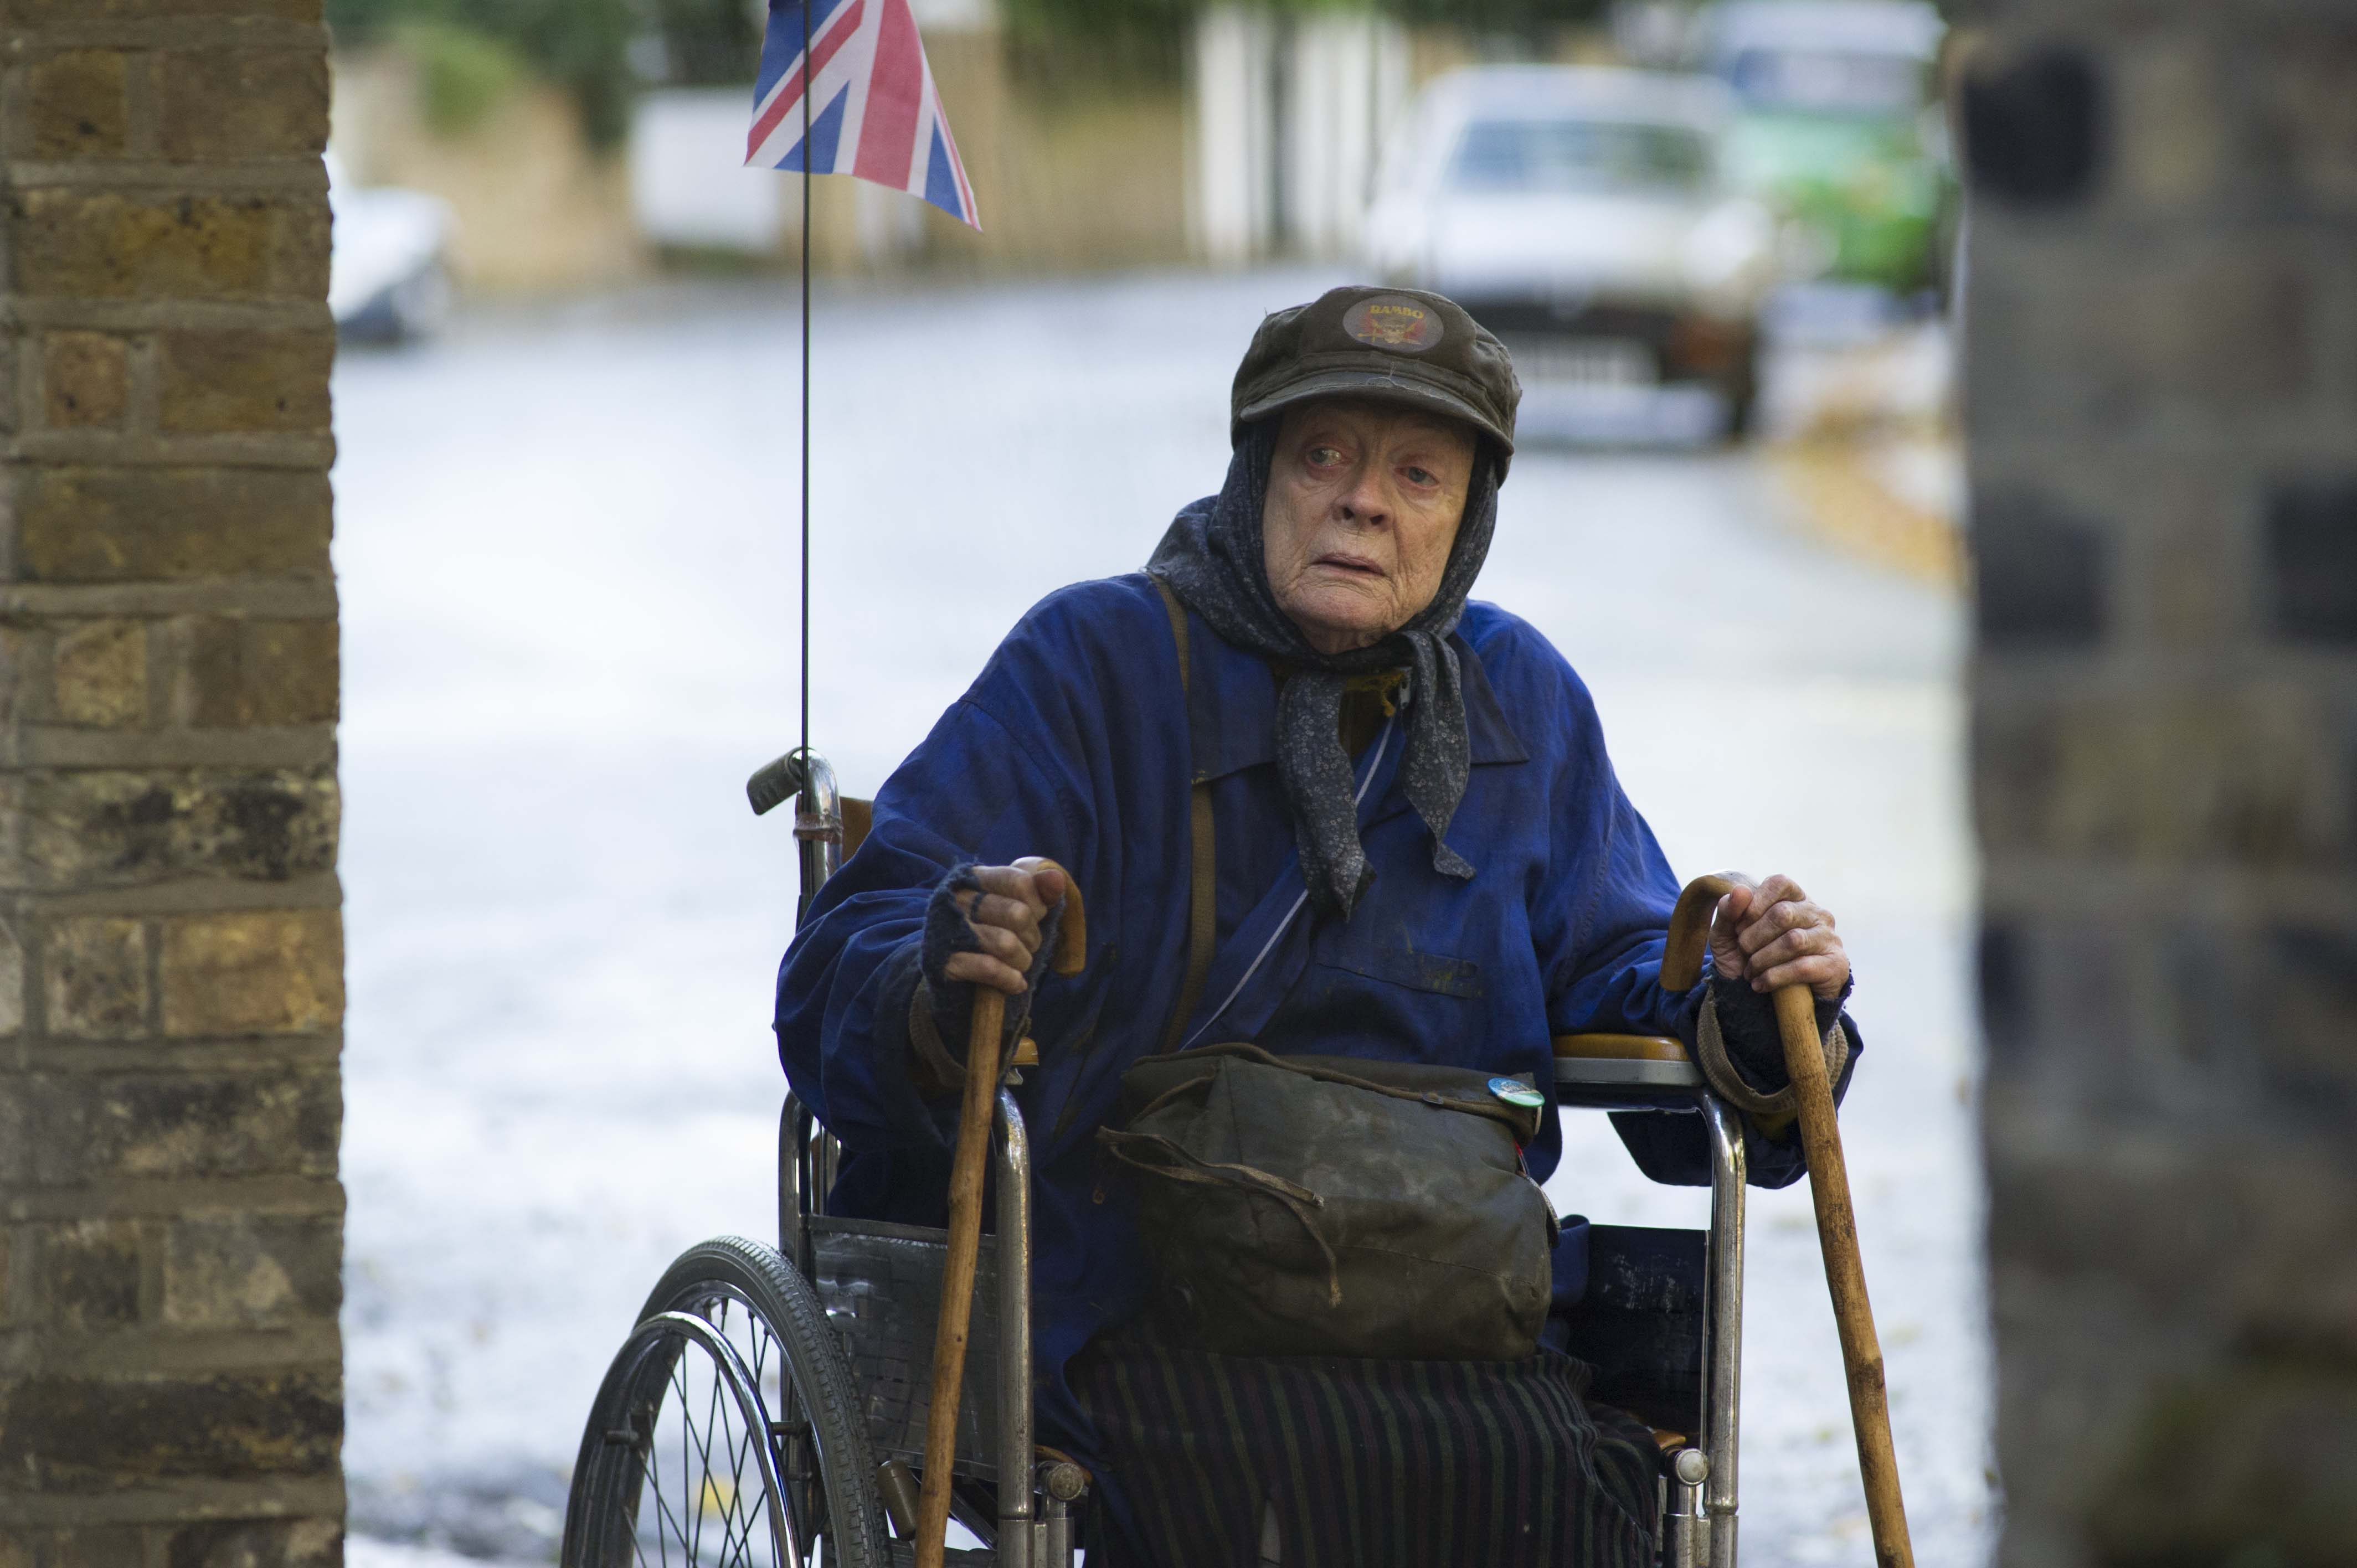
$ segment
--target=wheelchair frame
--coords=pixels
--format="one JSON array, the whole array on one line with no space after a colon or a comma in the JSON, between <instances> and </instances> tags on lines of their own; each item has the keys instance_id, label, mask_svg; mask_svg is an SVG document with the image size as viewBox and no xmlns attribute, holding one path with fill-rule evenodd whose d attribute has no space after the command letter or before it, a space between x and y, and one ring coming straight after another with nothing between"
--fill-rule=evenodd
<instances>
[{"instance_id":1,"label":"wheelchair frame","mask_svg":"<svg viewBox=\"0 0 2357 1568\"><path fill-rule=\"evenodd\" d=\"M1711 1156L1711 1219L1705 1238L1698 1447L1680 1446L1663 1455L1661 1542L1663 1568L1736 1568L1741 1334L1747 1168L1742 1116L1712 1091L1677 1042L1630 1036L1574 1036L1586 1050L1555 1058L1558 1107L1702 1116ZM959 1427L956 1474L996 1485L996 1518L983 1519L971 1492L959 1495L952 1517L992 1541L990 1561L1003 1568L1070 1568L1086 1474L1058 1455L1039 1459L1033 1438L1030 1314L1031 1164L1028 1133L1013 1092L1003 1084L996 1093L996 1235L985 1239ZM789 1090L780 1118L778 1191L780 1251L816 1291L848 1354L883 1469L921 1456L933 1323L922 1307L929 1248L932 1304L939 1300L942 1233L910 1227L830 1219L818 1212L834 1182L841 1147ZM779 758L748 785L757 812L795 796L800 879L797 923L845 854L845 807L830 764L813 752ZM885 1265L901 1299L879 1304L862 1262ZM1020 1052L1008 1081L1019 1083Z\"/></svg>"}]
</instances>

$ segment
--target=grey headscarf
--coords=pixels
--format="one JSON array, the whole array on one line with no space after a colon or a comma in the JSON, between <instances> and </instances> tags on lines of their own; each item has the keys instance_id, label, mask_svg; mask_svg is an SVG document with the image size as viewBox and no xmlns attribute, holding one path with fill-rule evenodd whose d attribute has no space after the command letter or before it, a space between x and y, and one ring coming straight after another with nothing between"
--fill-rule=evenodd
<instances>
[{"instance_id":1,"label":"grey headscarf","mask_svg":"<svg viewBox=\"0 0 2357 1568\"><path fill-rule=\"evenodd\" d=\"M1340 737L1340 703L1350 677L1405 666L1410 672L1403 773L1407 799L1432 834L1434 869L1452 877L1470 878L1476 869L1448 845L1444 836L1468 785L1469 746L1458 656L1449 640L1490 548L1495 519L1498 464L1487 441L1480 444L1456 540L1434 601L1403 628L1370 647L1335 655L1317 652L1279 607L1265 573L1262 520L1278 421L1268 417L1243 429L1221 492L1189 505L1177 515L1146 566L1224 640L1297 671L1284 684L1276 715L1276 757L1281 783L1292 809L1304 880L1318 908L1348 917L1372 877L1358 834L1353 768Z\"/></svg>"}]
</instances>

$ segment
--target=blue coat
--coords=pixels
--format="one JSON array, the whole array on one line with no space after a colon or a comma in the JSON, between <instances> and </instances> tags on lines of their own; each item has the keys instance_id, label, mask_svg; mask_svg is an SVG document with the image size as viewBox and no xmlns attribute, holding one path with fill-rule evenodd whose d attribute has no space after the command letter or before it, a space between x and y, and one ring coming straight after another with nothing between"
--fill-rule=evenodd
<instances>
[{"instance_id":1,"label":"blue coat","mask_svg":"<svg viewBox=\"0 0 2357 1568\"><path fill-rule=\"evenodd\" d=\"M1551 1036L1585 1030L1691 1036L1702 992L1666 993L1658 982L1667 919L1679 887L1650 829L1618 786L1588 692L1536 629L1494 605L1469 603L1456 634L1469 716L1471 778L1447 839L1478 871L1469 883L1433 871L1428 833L1398 786L1400 736L1389 731L1360 757L1361 840L1377 875L1347 923L1308 907L1273 751L1276 686L1271 669L1190 617L1191 696L1182 711L1177 655L1165 608L1149 577L1135 574L1059 590L1026 615L968 691L880 790L868 839L820 893L780 971L775 1028L793 1090L845 1146L830 1212L941 1225L955 1100L924 1100L909 1075L908 1010L928 896L953 865L1048 855L1070 869L1084 895L1088 943L1085 972L1039 987L1032 1026L1043 1060L1017 1092L1035 1143L1035 1329L1044 1440L1089 1445L1060 1369L1092 1335L1141 1305L1150 1268L1121 1186L1100 1171L1092 1141L1129 1064L1158 1047L1187 966L1189 780L1211 782L1216 832L1218 944L1187 1041L1251 1039L1272 1050L1443 1063L1552 1083ZM1699 1117L1617 1118L1639 1163L1656 1179L1699 1184L1708 1176ZM1801 1174L1798 1147L1752 1135L1752 1180L1780 1187ZM1543 1181L1561 1154L1557 1119L1544 1115L1527 1164Z\"/></svg>"}]
</instances>

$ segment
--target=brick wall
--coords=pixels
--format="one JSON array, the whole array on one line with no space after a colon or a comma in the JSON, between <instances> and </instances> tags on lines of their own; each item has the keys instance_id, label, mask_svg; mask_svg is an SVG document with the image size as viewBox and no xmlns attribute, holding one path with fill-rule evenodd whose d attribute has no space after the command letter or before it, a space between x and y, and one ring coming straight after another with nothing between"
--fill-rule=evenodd
<instances>
[{"instance_id":1,"label":"brick wall","mask_svg":"<svg viewBox=\"0 0 2357 1568\"><path fill-rule=\"evenodd\" d=\"M5 266L0 356L0 1565L287 1568L340 1559L339 1048L342 998L336 833L337 628L329 564L328 215L321 163L328 87L317 0L6 0L0 16L0 260Z\"/></svg>"},{"instance_id":2,"label":"brick wall","mask_svg":"<svg viewBox=\"0 0 2357 1568\"><path fill-rule=\"evenodd\" d=\"M2357 840L2357 14L2345 5L2211 5L2179 0L1983 3L1968 7L1990 29L1964 103L1972 188L1966 388L1979 625L1974 762L1987 909L1981 972L1988 1051L1986 1111L2006 1564L2298 1568L2357 1561L2357 908L2349 876Z\"/></svg>"}]
</instances>

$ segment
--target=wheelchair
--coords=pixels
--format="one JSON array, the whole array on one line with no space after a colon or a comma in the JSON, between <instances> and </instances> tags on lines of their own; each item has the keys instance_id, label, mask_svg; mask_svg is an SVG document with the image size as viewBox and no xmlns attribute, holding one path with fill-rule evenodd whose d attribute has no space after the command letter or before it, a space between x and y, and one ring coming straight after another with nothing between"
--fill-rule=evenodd
<instances>
[{"instance_id":1,"label":"wheelchair","mask_svg":"<svg viewBox=\"0 0 2357 1568\"><path fill-rule=\"evenodd\" d=\"M780 1122L777 1245L724 1236L690 1247L657 1283L597 1391L574 1466L560 1560L568 1568L656 1564L874 1568L916 1563L914 1530L947 1232L823 1215L840 1147L789 1091ZM1735 1568L1746 1163L1741 1117L1709 1090L1676 1039L1587 1034L1555 1041L1556 1098L1566 1108L1703 1118L1712 1158L1710 1224L1705 1230L1591 1225L1588 1292L1570 1321L1569 1351L1596 1369L1589 1397L1630 1412L1654 1428L1663 1459L1657 1490L1663 1568ZM983 1237L950 1487L951 1517L982 1545L947 1552L947 1562L1009 1568L1072 1568L1091 1478L1078 1463L1034 1443L1030 1317L1030 1153L1017 1098L1003 1085L995 1097L996 1233ZM871 803L841 797L830 765L799 751L767 765L747 786L757 814L795 798L801 916L869 827ZM1017 1049L1008 1082L1038 1059L1027 1040Z\"/></svg>"}]
</instances>

